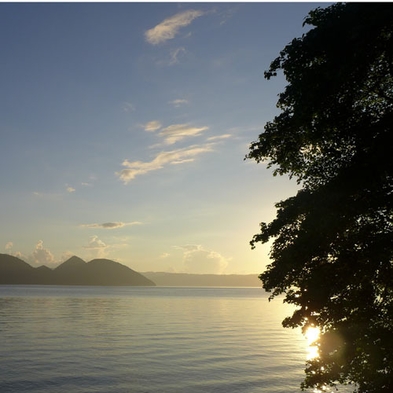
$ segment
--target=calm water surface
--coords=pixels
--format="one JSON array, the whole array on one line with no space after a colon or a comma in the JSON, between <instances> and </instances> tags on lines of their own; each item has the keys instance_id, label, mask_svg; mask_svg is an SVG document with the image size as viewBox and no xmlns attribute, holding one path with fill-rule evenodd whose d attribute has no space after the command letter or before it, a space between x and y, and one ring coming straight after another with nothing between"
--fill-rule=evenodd
<instances>
[{"instance_id":1,"label":"calm water surface","mask_svg":"<svg viewBox=\"0 0 393 393\"><path fill-rule=\"evenodd\" d=\"M277 300L269 303L263 289L256 288L87 287L12 286L0 286L0 392L113 392L218 393L237 392L298 393L308 349L306 341L298 330L283 329L280 322L292 309Z\"/></svg>"}]
</instances>

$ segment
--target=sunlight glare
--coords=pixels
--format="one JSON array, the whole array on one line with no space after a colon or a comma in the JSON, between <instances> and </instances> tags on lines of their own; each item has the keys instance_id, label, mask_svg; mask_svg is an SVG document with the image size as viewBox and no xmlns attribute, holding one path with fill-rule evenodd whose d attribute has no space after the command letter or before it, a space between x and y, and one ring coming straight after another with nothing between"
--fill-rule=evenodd
<instances>
[{"instance_id":1,"label":"sunlight glare","mask_svg":"<svg viewBox=\"0 0 393 393\"><path fill-rule=\"evenodd\" d=\"M318 339L320 332L319 328L311 326L306 331L304 335L306 336L308 346L307 347L307 359L313 359L318 357L318 347L314 344L317 339Z\"/></svg>"},{"instance_id":2,"label":"sunlight glare","mask_svg":"<svg viewBox=\"0 0 393 393\"><path fill-rule=\"evenodd\" d=\"M306 340L307 338L308 345L311 345L318 339L320 331L318 327L308 327L305 333Z\"/></svg>"}]
</instances>

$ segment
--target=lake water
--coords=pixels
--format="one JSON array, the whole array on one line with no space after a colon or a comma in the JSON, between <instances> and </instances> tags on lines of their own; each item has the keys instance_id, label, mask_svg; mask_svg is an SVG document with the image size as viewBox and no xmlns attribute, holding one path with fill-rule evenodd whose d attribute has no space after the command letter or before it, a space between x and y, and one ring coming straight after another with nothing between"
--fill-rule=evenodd
<instances>
[{"instance_id":1,"label":"lake water","mask_svg":"<svg viewBox=\"0 0 393 393\"><path fill-rule=\"evenodd\" d=\"M120 393L124 392L203 393L252 392L265 393L297 393L304 374L304 366L308 351L306 340L299 331L281 328L281 321L293 309L277 300L268 303L266 292L259 288L108 287L0 286L0 392L91 392Z\"/></svg>"}]
</instances>

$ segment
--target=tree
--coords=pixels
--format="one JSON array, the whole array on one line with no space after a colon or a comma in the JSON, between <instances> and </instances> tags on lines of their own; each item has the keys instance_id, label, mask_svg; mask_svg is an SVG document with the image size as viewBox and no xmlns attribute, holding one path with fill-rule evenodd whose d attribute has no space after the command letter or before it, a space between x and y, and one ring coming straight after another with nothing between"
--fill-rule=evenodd
<instances>
[{"instance_id":1,"label":"tree","mask_svg":"<svg viewBox=\"0 0 393 393\"><path fill-rule=\"evenodd\" d=\"M296 195L276 204L277 214L273 222L260 224L261 231L252 238L251 246L273 240L270 256L272 261L259 277L265 290L271 292L270 299L283 294L285 302L296 305L294 313L283 321L284 327L300 327L305 331L310 325L319 327L320 335L317 341L320 356L307 361L303 389L311 387L322 389L332 385L354 383L354 392L393 392L393 6L388 3L338 3L323 9L318 8L310 12L303 23L311 28L300 38L296 38L283 49L265 73L265 78L270 79L282 71L288 83L278 99L279 114L266 124L257 141L252 142L247 158L268 162L275 175L288 175L297 179L301 189Z\"/></svg>"}]
</instances>

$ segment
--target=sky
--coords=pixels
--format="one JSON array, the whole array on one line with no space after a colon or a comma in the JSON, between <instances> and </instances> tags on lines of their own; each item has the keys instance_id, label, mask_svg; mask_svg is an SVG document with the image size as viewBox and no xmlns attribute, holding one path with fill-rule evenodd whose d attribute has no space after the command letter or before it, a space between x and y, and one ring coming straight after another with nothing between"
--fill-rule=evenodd
<instances>
[{"instance_id":1,"label":"sky","mask_svg":"<svg viewBox=\"0 0 393 393\"><path fill-rule=\"evenodd\" d=\"M252 251L249 242L259 230L259 223L273 220L276 212L274 204L295 194L299 186L287 177L273 177L266 164L244 159L250 145L263 130L265 123L279 113L276 107L277 97L286 84L282 74L268 82L262 75L286 44L307 31L302 24L309 11L318 7L326 7L328 3L253 3L192 3L0 3L0 141L0 252L18 256L33 266L46 265L53 268L74 254L87 261L96 258L112 259L140 272L154 271L226 274L259 274L269 262L269 245L260 245Z\"/></svg>"}]
</instances>

